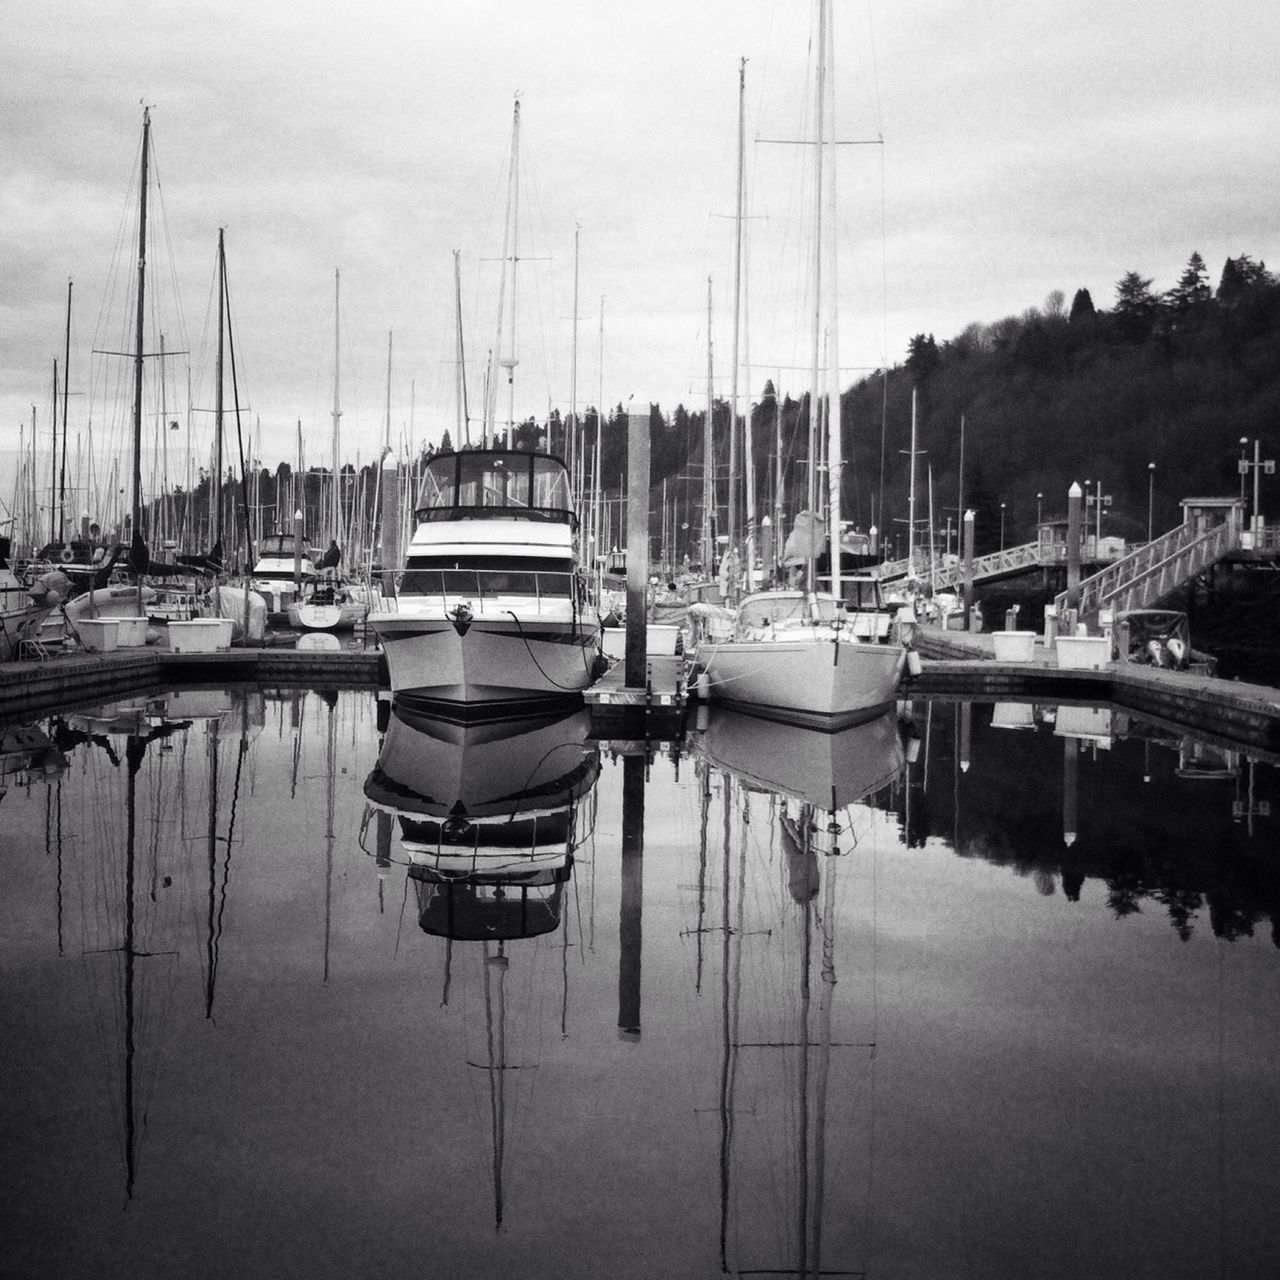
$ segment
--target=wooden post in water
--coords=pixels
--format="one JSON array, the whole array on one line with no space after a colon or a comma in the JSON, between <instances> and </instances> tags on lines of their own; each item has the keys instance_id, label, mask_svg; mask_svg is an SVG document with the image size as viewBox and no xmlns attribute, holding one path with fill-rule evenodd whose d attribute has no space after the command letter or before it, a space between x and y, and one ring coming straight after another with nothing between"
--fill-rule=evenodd
<instances>
[{"instance_id":1,"label":"wooden post in water","mask_svg":"<svg viewBox=\"0 0 1280 1280\"><path fill-rule=\"evenodd\" d=\"M1078 482L1073 482L1068 491L1067 568L1067 604L1068 620L1063 632L1069 636L1074 633L1080 602L1080 588L1083 522L1082 507L1082 489Z\"/></svg>"},{"instance_id":2,"label":"wooden post in water","mask_svg":"<svg viewBox=\"0 0 1280 1280\"><path fill-rule=\"evenodd\" d=\"M293 580L295 601L299 599L302 573L302 546L304 534L304 517L301 508L295 510L293 518L294 563Z\"/></svg>"},{"instance_id":3,"label":"wooden post in water","mask_svg":"<svg viewBox=\"0 0 1280 1280\"><path fill-rule=\"evenodd\" d=\"M642 409L628 412L627 521L626 563L627 567L627 594L625 656L625 685L629 688L644 688L647 681L647 603L649 568L649 548L648 501L650 477L649 410L647 405Z\"/></svg>"},{"instance_id":4,"label":"wooden post in water","mask_svg":"<svg viewBox=\"0 0 1280 1280\"><path fill-rule=\"evenodd\" d=\"M975 514L972 510L966 510L963 517L963 628L966 632L970 630L973 605L973 589L974 579L973 570Z\"/></svg>"},{"instance_id":5,"label":"wooden post in water","mask_svg":"<svg viewBox=\"0 0 1280 1280\"><path fill-rule=\"evenodd\" d=\"M638 1041L641 1033L641 968L644 820L646 759L641 755L630 755L623 759L622 843L621 889L620 893L618 1030L620 1039Z\"/></svg>"},{"instance_id":6,"label":"wooden post in water","mask_svg":"<svg viewBox=\"0 0 1280 1280\"><path fill-rule=\"evenodd\" d=\"M388 447L383 456L381 472L381 561L384 589L389 597L394 573L400 563L399 476L398 465Z\"/></svg>"}]
</instances>

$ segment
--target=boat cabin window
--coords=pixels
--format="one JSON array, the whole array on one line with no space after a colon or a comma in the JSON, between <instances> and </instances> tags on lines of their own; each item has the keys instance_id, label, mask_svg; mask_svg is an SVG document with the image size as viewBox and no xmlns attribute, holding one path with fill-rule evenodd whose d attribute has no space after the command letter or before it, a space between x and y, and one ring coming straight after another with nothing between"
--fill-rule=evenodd
<instances>
[{"instance_id":1,"label":"boat cabin window","mask_svg":"<svg viewBox=\"0 0 1280 1280\"><path fill-rule=\"evenodd\" d=\"M497 516L563 520L572 520L572 504L567 472L562 461L549 455L520 451L468 451L441 455L428 462L419 495L416 514L420 520L432 520Z\"/></svg>"},{"instance_id":2,"label":"boat cabin window","mask_svg":"<svg viewBox=\"0 0 1280 1280\"><path fill-rule=\"evenodd\" d=\"M475 599L499 595L524 595L542 598L569 598L573 595L574 576L563 559L551 557L533 557L514 563L507 557L472 557L465 560L428 557L412 558L400 580L399 594Z\"/></svg>"}]
</instances>

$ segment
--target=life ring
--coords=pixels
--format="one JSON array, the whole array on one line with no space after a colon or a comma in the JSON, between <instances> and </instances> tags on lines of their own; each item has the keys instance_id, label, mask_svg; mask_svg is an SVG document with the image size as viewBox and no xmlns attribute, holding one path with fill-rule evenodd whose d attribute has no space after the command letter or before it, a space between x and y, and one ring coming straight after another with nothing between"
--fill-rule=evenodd
<instances>
[{"instance_id":1,"label":"life ring","mask_svg":"<svg viewBox=\"0 0 1280 1280\"><path fill-rule=\"evenodd\" d=\"M75 553L69 548L64 548L59 554L59 558L63 564L72 564L75 560Z\"/></svg>"}]
</instances>

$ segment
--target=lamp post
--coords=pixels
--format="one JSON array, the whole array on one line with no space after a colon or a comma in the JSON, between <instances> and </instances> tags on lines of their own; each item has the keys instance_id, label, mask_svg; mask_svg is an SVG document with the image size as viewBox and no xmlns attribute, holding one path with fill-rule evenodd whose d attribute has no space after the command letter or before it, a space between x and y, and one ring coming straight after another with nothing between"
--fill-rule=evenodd
<instances>
[{"instance_id":1,"label":"lamp post","mask_svg":"<svg viewBox=\"0 0 1280 1280\"><path fill-rule=\"evenodd\" d=\"M1262 460L1260 456L1261 439L1254 439L1254 456L1252 462L1247 461L1243 448L1239 465L1242 490L1241 494L1242 502L1245 496L1245 481L1249 472L1253 471L1253 498L1251 527L1260 530L1261 520L1259 511L1260 503L1260 475L1264 472L1269 475L1275 474L1275 460ZM1247 445L1247 439L1241 438L1241 446Z\"/></svg>"},{"instance_id":2,"label":"lamp post","mask_svg":"<svg viewBox=\"0 0 1280 1280\"><path fill-rule=\"evenodd\" d=\"M1005 546L1005 515L1006 503L1001 502L1000 507L1001 516L1000 531L1000 550L1003 551Z\"/></svg>"},{"instance_id":3,"label":"lamp post","mask_svg":"<svg viewBox=\"0 0 1280 1280\"><path fill-rule=\"evenodd\" d=\"M1154 462L1148 463L1149 481L1148 526L1147 535L1148 533L1148 544L1153 540L1153 513L1154 491L1154 478L1156 467Z\"/></svg>"},{"instance_id":4,"label":"lamp post","mask_svg":"<svg viewBox=\"0 0 1280 1280\"><path fill-rule=\"evenodd\" d=\"M1109 507L1112 502L1112 495L1103 495L1102 490L1102 480L1095 481L1085 480L1086 519L1085 524L1087 529L1087 508L1091 506L1096 508L1094 557L1099 560L1101 553L1100 547L1101 539L1101 516L1104 505ZM1087 491L1091 483L1096 485L1096 492L1092 493Z\"/></svg>"},{"instance_id":5,"label":"lamp post","mask_svg":"<svg viewBox=\"0 0 1280 1280\"><path fill-rule=\"evenodd\" d=\"M1042 507L1043 493L1038 491L1036 495L1037 503L1037 527L1042 523Z\"/></svg>"}]
</instances>

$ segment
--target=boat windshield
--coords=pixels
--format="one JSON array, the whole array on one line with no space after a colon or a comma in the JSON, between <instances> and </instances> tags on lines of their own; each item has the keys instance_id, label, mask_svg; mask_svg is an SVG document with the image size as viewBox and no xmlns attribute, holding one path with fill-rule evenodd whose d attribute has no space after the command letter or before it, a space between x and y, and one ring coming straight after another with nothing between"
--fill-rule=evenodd
<instances>
[{"instance_id":1,"label":"boat windshield","mask_svg":"<svg viewBox=\"0 0 1280 1280\"><path fill-rule=\"evenodd\" d=\"M557 457L523 451L466 451L440 455L427 463L417 505L418 518L424 520L450 519L462 516L492 516L571 520L572 504L567 469Z\"/></svg>"},{"instance_id":2,"label":"boat windshield","mask_svg":"<svg viewBox=\"0 0 1280 1280\"><path fill-rule=\"evenodd\" d=\"M839 610L838 602L830 595L816 595L807 610L805 595L799 592L767 592L744 598L739 609L739 625L751 627L783 626L790 623L808 624L814 620L824 623L834 623Z\"/></svg>"}]
</instances>

